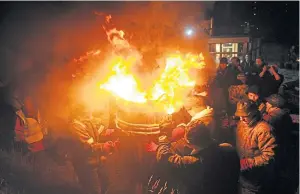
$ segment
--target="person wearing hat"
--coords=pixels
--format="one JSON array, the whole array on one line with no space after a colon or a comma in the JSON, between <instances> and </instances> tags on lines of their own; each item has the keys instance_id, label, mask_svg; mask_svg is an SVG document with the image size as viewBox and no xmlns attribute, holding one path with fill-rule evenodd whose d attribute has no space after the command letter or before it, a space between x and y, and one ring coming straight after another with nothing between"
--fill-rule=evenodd
<instances>
[{"instance_id":1,"label":"person wearing hat","mask_svg":"<svg viewBox=\"0 0 300 194\"><path fill-rule=\"evenodd\" d=\"M247 98L247 97L246 93L248 89L248 85L246 84L247 78L245 74L244 73L240 73L237 75L237 79L238 79L240 83L237 85L233 85L229 87L229 99L231 104L236 105L238 101L242 100L246 100Z\"/></svg>"},{"instance_id":2,"label":"person wearing hat","mask_svg":"<svg viewBox=\"0 0 300 194\"><path fill-rule=\"evenodd\" d=\"M171 168L173 172L179 172L180 180L186 189L186 193L193 194L203 193L206 194L212 193L217 194L227 194L236 192L239 170L239 160L236 152L230 144L218 144L211 136L210 130L204 123L195 120L187 125L184 137L185 140L192 149L190 153L181 156L173 152L167 136L163 136L159 137L159 144L157 148L156 158L160 164L164 164Z\"/></svg>"},{"instance_id":3,"label":"person wearing hat","mask_svg":"<svg viewBox=\"0 0 300 194\"><path fill-rule=\"evenodd\" d=\"M236 148L240 158L240 193L252 193L256 194L263 193L269 193L273 189L274 177L274 169L276 161L275 159L277 146L275 136L273 133L272 128L266 121L262 121L260 112L258 110L257 106L249 101L240 101L237 105L235 116L240 117L240 120L237 126L236 133Z\"/></svg>"},{"instance_id":4,"label":"person wearing hat","mask_svg":"<svg viewBox=\"0 0 300 194\"><path fill-rule=\"evenodd\" d=\"M293 145L291 136L292 132L293 122L288 110L284 108L286 102L279 94L274 94L266 98L266 112L263 117L264 120L274 127L275 132L277 140L279 146L278 157L279 163L277 166L277 171L279 174L280 180L277 185L282 185L277 189L280 190L280 188L282 192L286 191L286 185L281 183L290 183L294 180L290 180L286 177L280 175L285 173L283 172L287 172L293 167L289 164L289 160L291 155L290 147ZM287 188L292 188L291 186Z\"/></svg>"},{"instance_id":5,"label":"person wearing hat","mask_svg":"<svg viewBox=\"0 0 300 194\"><path fill-rule=\"evenodd\" d=\"M228 67L228 62L227 58L224 57L220 59L220 63L217 72L216 76L212 84L212 96L216 98L214 100L213 98L214 105L213 105L217 112L224 110L225 110L229 107L228 90L230 86L235 84L237 80L235 75L231 68ZM220 96L224 96L221 99Z\"/></svg>"},{"instance_id":6,"label":"person wearing hat","mask_svg":"<svg viewBox=\"0 0 300 194\"><path fill-rule=\"evenodd\" d=\"M254 85L250 86L246 92L246 96L247 95L249 100L256 104L258 107L258 109L261 113L262 114L265 112L266 106L265 104L260 97L260 91L258 86L257 85Z\"/></svg>"}]
</instances>

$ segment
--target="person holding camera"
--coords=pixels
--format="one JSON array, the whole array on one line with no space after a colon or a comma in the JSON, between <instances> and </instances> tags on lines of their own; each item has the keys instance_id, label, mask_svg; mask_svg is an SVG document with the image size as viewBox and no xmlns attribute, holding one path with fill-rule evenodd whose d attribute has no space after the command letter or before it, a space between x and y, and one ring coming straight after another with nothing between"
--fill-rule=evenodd
<instances>
[{"instance_id":1,"label":"person holding camera","mask_svg":"<svg viewBox=\"0 0 300 194\"><path fill-rule=\"evenodd\" d=\"M264 98L265 98L271 95L272 94L278 93L278 90L284 79L283 75L279 74L277 65L266 66L266 64L262 69L262 70L259 74L259 84L261 87L261 97Z\"/></svg>"}]
</instances>

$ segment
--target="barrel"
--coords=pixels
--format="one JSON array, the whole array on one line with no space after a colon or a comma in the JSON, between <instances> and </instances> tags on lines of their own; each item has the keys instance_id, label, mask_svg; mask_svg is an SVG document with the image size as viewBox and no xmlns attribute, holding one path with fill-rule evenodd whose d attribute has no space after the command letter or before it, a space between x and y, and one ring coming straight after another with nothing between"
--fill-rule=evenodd
<instances>
[{"instance_id":1,"label":"barrel","mask_svg":"<svg viewBox=\"0 0 300 194\"><path fill-rule=\"evenodd\" d=\"M156 160L155 153L146 152L145 147L146 142L156 141L161 133L161 123L170 117L164 112L160 111L159 107L152 106L151 104L141 104L119 100L117 99L115 109L115 123L120 135L118 136L121 143L120 144L119 150L109 157L107 163L109 170L110 185L107 194L125 193L140 194L144 193L149 179L153 172L153 168L156 164Z\"/></svg>"},{"instance_id":2,"label":"barrel","mask_svg":"<svg viewBox=\"0 0 300 194\"><path fill-rule=\"evenodd\" d=\"M117 108L115 121L116 123L116 127L124 132L132 134L141 135L156 135L160 134L161 124L164 120L165 121L172 118L159 107L152 104L141 104L129 102L119 101L117 104Z\"/></svg>"}]
</instances>

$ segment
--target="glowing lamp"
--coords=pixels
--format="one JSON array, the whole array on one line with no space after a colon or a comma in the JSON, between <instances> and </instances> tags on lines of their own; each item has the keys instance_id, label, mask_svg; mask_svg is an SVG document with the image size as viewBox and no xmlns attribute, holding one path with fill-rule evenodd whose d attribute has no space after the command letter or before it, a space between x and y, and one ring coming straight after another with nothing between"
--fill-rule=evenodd
<instances>
[{"instance_id":1,"label":"glowing lamp","mask_svg":"<svg viewBox=\"0 0 300 194\"><path fill-rule=\"evenodd\" d=\"M193 29L190 28L185 30L185 34L188 36L192 36L194 33Z\"/></svg>"}]
</instances>

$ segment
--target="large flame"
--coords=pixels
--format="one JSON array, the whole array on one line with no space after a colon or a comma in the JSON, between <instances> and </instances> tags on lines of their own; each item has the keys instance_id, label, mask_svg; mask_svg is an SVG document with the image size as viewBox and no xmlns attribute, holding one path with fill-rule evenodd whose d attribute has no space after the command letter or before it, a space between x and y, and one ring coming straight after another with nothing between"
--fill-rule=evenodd
<instances>
[{"instance_id":1,"label":"large flame","mask_svg":"<svg viewBox=\"0 0 300 194\"><path fill-rule=\"evenodd\" d=\"M106 60L106 66L110 68L110 72L105 81L99 84L101 88L126 101L142 104L154 104L163 110L170 114L177 110L178 108L182 107L185 91L190 90L195 85L195 81L190 76L190 69L202 69L205 65L202 53L196 55L190 53L184 54L178 51L173 53L167 53L161 60L163 64L161 66L163 69L155 80L151 83L152 87L143 90L140 83L144 80L139 80L137 76L135 76L132 70L134 67L142 63L142 54L130 44L125 38L125 33L114 28L106 31L107 37L113 48L110 58ZM89 102L90 104L93 94L89 93ZM106 21L109 22L112 16L108 16Z\"/></svg>"}]
</instances>

